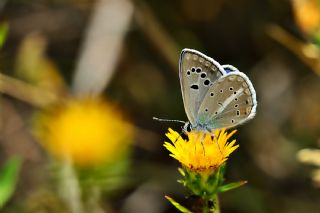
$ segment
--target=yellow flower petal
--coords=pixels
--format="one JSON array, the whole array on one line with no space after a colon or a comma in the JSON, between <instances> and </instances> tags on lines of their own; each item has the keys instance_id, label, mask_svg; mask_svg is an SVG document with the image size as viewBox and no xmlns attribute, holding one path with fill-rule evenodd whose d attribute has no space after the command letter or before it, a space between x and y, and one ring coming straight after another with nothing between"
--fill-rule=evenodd
<instances>
[{"instance_id":1,"label":"yellow flower petal","mask_svg":"<svg viewBox=\"0 0 320 213\"><path fill-rule=\"evenodd\" d=\"M235 145L236 139L229 143L228 141L232 135L236 134L236 130L232 131L231 133L227 133L225 129L217 130L213 131L211 134L206 132L192 131L187 134L189 140L184 140L177 132L169 128L168 132L166 135L172 143L166 142L164 143L164 147L172 153L169 155L176 159L184 166L192 170L201 172L204 171L213 170L221 166L227 160L229 155L239 147L239 145Z\"/></svg>"}]
</instances>

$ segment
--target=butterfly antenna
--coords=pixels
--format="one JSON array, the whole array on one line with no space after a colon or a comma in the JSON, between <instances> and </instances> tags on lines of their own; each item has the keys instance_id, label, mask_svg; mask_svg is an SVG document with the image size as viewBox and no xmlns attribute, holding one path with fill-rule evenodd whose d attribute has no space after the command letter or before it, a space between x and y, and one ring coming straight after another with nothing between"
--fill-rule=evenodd
<instances>
[{"instance_id":1,"label":"butterfly antenna","mask_svg":"<svg viewBox=\"0 0 320 213\"><path fill-rule=\"evenodd\" d=\"M153 117L153 120L156 120L162 122L176 122L185 124L186 123L185 121L177 120L166 119L162 119L155 117ZM179 135L174 142L175 144L179 138L183 136L181 135L185 132L182 130L179 134Z\"/></svg>"},{"instance_id":2,"label":"butterfly antenna","mask_svg":"<svg viewBox=\"0 0 320 213\"><path fill-rule=\"evenodd\" d=\"M185 121L177 120L166 119L162 119L155 117L153 117L153 120L156 120L162 122L176 122L185 124L186 122Z\"/></svg>"}]
</instances>

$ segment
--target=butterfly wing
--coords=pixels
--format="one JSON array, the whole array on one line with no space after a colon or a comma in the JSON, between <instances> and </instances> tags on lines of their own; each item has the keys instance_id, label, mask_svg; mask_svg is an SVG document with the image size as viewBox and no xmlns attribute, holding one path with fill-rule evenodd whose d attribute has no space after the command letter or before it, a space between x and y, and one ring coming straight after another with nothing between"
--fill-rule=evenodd
<instances>
[{"instance_id":1,"label":"butterfly wing","mask_svg":"<svg viewBox=\"0 0 320 213\"><path fill-rule=\"evenodd\" d=\"M256 94L251 82L245 74L238 71L234 72L234 71L225 75L216 81L208 90L202 102L198 112L198 118L197 123L204 126L208 129L221 128L230 128L240 124L254 117L256 110L257 105L256 98Z\"/></svg>"},{"instance_id":2,"label":"butterfly wing","mask_svg":"<svg viewBox=\"0 0 320 213\"><path fill-rule=\"evenodd\" d=\"M233 66L228 64L229 65L222 65L222 67L226 73L235 72L240 72L237 68Z\"/></svg>"},{"instance_id":3,"label":"butterfly wing","mask_svg":"<svg viewBox=\"0 0 320 213\"><path fill-rule=\"evenodd\" d=\"M201 103L211 85L225 73L221 65L217 62L211 58L195 50L189 49L183 49L180 56L179 67L179 74L184 105L187 116L191 124L195 126L198 111Z\"/></svg>"}]
</instances>

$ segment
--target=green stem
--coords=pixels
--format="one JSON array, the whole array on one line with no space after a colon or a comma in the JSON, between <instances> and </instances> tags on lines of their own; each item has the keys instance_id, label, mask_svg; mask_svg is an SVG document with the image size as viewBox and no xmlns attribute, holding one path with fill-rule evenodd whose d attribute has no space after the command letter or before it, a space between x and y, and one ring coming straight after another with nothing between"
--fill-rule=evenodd
<instances>
[{"instance_id":1,"label":"green stem","mask_svg":"<svg viewBox=\"0 0 320 213\"><path fill-rule=\"evenodd\" d=\"M213 206L214 213L220 213L220 206L219 202L218 195L216 194L213 200L214 208Z\"/></svg>"},{"instance_id":2,"label":"green stem","mask_svg":"<svg viewBox=\"0 0 320 213\"><path fill-rule=\"evenodd\" d=\"M210 199L204 198L203 209L203 213L210 213L209 200Z\"/></svg>"},{"instance_id":3,"label":"green stem","mask_svg":"<svg viewBox=\"0 0 320 213\"><path fill-rule=\"evenodd\" d=\"M220 213L220 209L219 200L217 195L215 195L212 201L213 201L213 205L211 209L209 205L211 204L209 202L210 200L206 198L204 198L203 211L203 213L211 213L209 212L216 213Z\"/></svg>"}]
</instances>

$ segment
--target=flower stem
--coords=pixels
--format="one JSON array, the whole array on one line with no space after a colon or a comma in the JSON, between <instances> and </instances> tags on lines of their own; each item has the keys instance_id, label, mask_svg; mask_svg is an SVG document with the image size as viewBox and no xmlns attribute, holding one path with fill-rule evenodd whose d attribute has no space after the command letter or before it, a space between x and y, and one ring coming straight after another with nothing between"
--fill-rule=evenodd
<instances>
[{"instance_id":1,"label":"flower stem","mask_svg":"<svg viewBox=\"0 0 320 213\"><path fill-rule=\"evenodd\" d=\"M205 198L204 197L203 208L203 213L209 213L210 211L209 203L209 199Z\"/></svg>"},{"instance_id":2,"label":"flower stem","mask_svg":"<svg viewBox=\"0 0 320 213\"><path fill-rule=\"evenodd\" d=\"M0 73L0 93L3 93L11 96L27 103L31 104L32 106L39 107L43 107L53 103L58 100L58 96L51 91L46 90L39 87L33 86L29 84L19 80Z\"/></svg>"},{"instance_id":3,"label":"flower stem","mask_svg":"<svg viewBox=\"0 0 320 213\"><path fill-rule=\"evenodd\" d=\"M63 199L67 204L70 209L70 212L75 213L82 213L84 212L83 205L81 199L81 190L79 181L72 163L69 159L66 159L62 166L60 170L60 176L59 191Z\"/></svg>"},{"instance_id":4,"label":"flower stem","mask_svg":"<svg viewBox=\"0 0 320 213\"><path fill-rule=\"evenodd\" d=\"M216 194L213 200L213 204L214 206L213 207L214 213L220 213L220 206L219 202L218 195Z\"/></svg>"}]
</instances>

